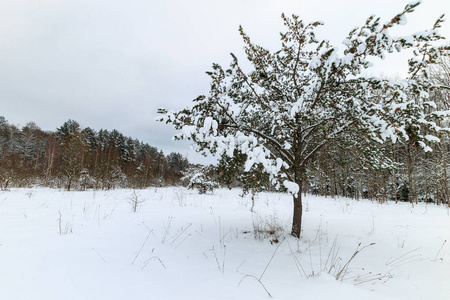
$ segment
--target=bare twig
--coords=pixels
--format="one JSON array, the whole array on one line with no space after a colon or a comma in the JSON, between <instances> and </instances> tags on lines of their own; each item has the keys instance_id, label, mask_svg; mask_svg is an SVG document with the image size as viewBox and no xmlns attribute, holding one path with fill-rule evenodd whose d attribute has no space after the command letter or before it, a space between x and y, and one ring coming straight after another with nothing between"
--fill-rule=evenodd
<instances>
[{"instance_id":1,"label":"bare twig","mask_svg":"<svg viewBox=\"0 0 450 300\"><path fill-rule=\"evenodd\" d=\"M265 286L262 282L262 278L265 273L266 272L276 253L279 248L283 242L284 242L285 238L283 238L274 251L270 259L266 265L265 268L259 278L254 275L248 274L243 274L245 275L240 281L238 285L239 286L244 279L248 277L253 278L259 282L269 296L272 297L272 296Z\"/></svg>"},{"instance_id":2,"label":"bare twig","mask_svg":"<svg viewBox=\"0 0 450 300\"><path fill-rule=\"evenodd\" d=\"M398 266L413 262L420 260L421 259L417 259L417 257L421 257L423 255L419 254L408 256L408 255L420 249L421 248L416 248L402 255L395 259L391 260L391 257L386 263L385 262L386 266L398 267Z\"/></svg>"},{"instance_id":3,"label":"bare twig","mask_svg":"<svg viewBox=\"0 0 450 300\"><path fill-rule=\"evenodd\" d=\"M245 278L249 277L253 278L259 282L269 296L272 298L272 295L270 293L261 281L261 280L256 277L257 276L251 275L245 275L240 281L238 285L239 287L241 283Z\"/></svg>"},{"instance_id":4,"label":"bare twig","mask_svg":"<svg viewBox=\"0 0 450 300\"><path fill-rule=\"evenodd\" d=\"M368 247L375 245L375 243L372 243L361 248L359 248L361 245L361 243L359 243L356 250L355 251L351 257L344 265L340 270L335 277L337 281L338 279L343 280L346 274L347 274L348 268L352 260L363 250Z\"/></svg>"},{"instance_id":5,"label":"bare twig","mask_svg":"<svg viewBox=\"0 0 450 300\"><path fill-rule=\"evenodd\" d=\"M278 245L273 253L271 258L270 259L261 275L260 275L259 279L260 281L268 268L276 253L279 248L284 241L285 239L284 237L281 242Z\"/></svg>"},{"instance_id":6,"label":"bare twig","mask_svg":"<svg viewBox=\"0 0 450 300\"><path fill-rule=\"evenodd\" d=\"M292 256L295 264L300 275L304 275L308 278L308 276L304 269L294 254L289 242L289 240L287 240L288 246L290 250ZM303 274L302 273L303 271Z\"/></svg>"},{"instance_id":7,"label":"bare twig","mask_svg":"<svg viewBox=\"0 0 450 300\"><path fill-rule=\"evenodd\" d=\"M444 240L440 248L435 257L434 261L436 261L440 252L441 252L447 241L448 240ZM442 261L442 258L441 259Z\"/></svg>"},{"instance_id":8,"label":"bare twig","mask_svg":"<svg viewBox=\"0 0 450 300\"><path fill-rule=\"evenodd\" d=\"M169 244L171 245L185 232L187 231L192 224L193 223L189 223L179 234L174 236L167 241L171 240L173 241Z\"/></svg>"},{"instance_id":9,"label":"bare twig","mask_svg":"<svg viewBox=\"0 0 450 300\"><path fill-rule=\"evenodd\" d=\"M144 264L141 269L142 270L146 267L151 260L155 259L159 261L160 263L164 268L165 269L167 269L166 266L165 266L160 258L156 256L152 256L154 257L151 257L144 262Z\"/></svg>"},{"instance_id":10,"label":"bare twig","mask_svg":"<svg viewBox=\"0 0 450 300\"><path fill-rule=\"evenodd\" d=\"M91 249L94 250L99 257L101 258L104 263L108 263L107 262L99 252L94 248Z\"/></svg>"},{"instance_id":11,"label":"bare twig","mask_svg":"<svg viewBox=\"0 0 450 300\"><path fill-rule=\"evenodd\" d=\"M140 254L146 243L149 237L153 231L154 230L150 230L147 236L138 252L135 257L131 263L132 264L134 263L137 258Z\"/></svg>"}]
</instances>

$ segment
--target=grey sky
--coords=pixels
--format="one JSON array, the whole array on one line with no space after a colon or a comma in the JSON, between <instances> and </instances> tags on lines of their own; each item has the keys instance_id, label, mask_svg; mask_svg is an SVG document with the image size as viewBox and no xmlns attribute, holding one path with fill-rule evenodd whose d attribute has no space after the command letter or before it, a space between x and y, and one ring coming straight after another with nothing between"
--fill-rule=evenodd
<instances>
[{"instance_id":1,"label":"grey sky","mask_svg":"<svg viewBox=\"0 0 450 300\"><path fill-rule=\"evenodd\" d=\"M54 130L69 119L77 120L84 127L116 129L126 135L139 139L167 152L176 151L195 161L200 161L199 157L188 151L188 143L172 142L173 131L170 126L154 122L157 108L180 109L189 105L192 99L208 92L209 80L205 73L214 61L227 66L230 61L229 53L233 52L243 61L242 43L237 30L241 24L254 41L270 49L277 49L279 32L284 30L280 16L282 12L296 14L306 21L323 20L325 24L318 37L330 39L334 44L340 44L347 32L364 21L372 13L386 20L402 9L409 1L365 0L296 0L230 0L224 1L202 0L130 0L126 1L110 0L0 0L0 112L10 123L21 126L32 120L44 130ZM396 33L400 35L430 28L441 13L450 14L449 0L424 0L415 13L409 16L407 25ZM373 71L389 75L404 74L406 70L403 58L398 55ZM450 23L446 22L440 31L450 39Z\"/></svg>"}]
</instances>

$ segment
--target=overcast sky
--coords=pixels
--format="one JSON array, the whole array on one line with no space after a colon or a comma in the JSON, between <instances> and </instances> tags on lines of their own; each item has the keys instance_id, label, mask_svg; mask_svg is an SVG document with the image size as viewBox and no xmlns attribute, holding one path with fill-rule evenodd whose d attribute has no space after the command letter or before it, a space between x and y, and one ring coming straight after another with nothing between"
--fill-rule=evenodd
<instances>
[{"instance_id":1,"label":"overcast sky","mask_svg":"<svg viewBox=\"0 0 450 300\"><path fill-rule=\"evenodd\" d=\"M245 59L242 42L238 33L238 26L242 25L254 42L273 50L277 49L280 31L284 30L280 16L282 12L298 15L306 21L323 20L325 24L320 31L319 38L329 39L336 45L340 44L348 32L373 13L386 21L402 9L410 1L390 0L223 0L127 0L0 0L0 112L10 123L21 127L31 120L44 130L54 130L70 118L76 120L84 127L96 129L116 129L128 136L139 139L166 152L177 151L198 163L199 157L188 151L188 143L172 141L173 131L170 126L154 122L157 108L162 107L178 110L190 105L192 99L208 92L209 78L205 73L214 61L228 67L231 52L235 53L241 61ZM415 13L408 17L408 23L398 31L399 36L430 28L441 13L450 14L450 0L424 0ZM406 66L402 57L396 56L377 67L373 72L387 75L406 74ZM450 39L450 19L440 31Z\"/></svg>"}]
</instances>

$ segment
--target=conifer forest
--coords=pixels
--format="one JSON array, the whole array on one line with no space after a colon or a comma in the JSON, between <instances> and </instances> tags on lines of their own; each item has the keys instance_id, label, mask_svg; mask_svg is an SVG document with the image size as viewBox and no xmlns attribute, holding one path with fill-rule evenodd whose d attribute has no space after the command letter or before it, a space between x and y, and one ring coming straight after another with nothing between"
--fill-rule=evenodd
<instances>
[{"instance_id":1,"label":"conifer forest","mask_svg":"<svg viewBox=\"0 0 450 300\"><path fill-rule=\"evenodd\" d=\"M0 117L0 176L1 188L41 186L71 190L130 188L139 188L177 184L188 164L187 160L179 153L171 153L166 155L158 149L140 141L126 136L116 130L103 130L96 131L88 127L82 128L77 121L69 120L53 132L42 131L33 121L20 128L9 124L5 117Z\"/></svg>"}]
</instances>

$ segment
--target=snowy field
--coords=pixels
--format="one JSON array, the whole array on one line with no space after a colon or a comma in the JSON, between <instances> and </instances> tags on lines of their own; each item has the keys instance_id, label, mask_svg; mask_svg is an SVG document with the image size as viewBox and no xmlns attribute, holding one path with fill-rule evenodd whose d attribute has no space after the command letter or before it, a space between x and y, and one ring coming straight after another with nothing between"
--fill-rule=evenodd
<instances>
[{"instance_id":1,"label":"snowy field","mask_svg":"<svg viewBox=\"0 0 450 300\"><path fill-rule=\"evenodd\" d=\"M131 190L68 192L46 189L14 189L0 193L0 299L67 299L184 299L270 299L269 293L275 299L450 299L450 218L448 208L422 204L413 208L408 204L380 204L367 201L358 201L307 196L304 200L304 215L302 239L298 241L287 234L291 221L291 199L288 195L265 193L257 196L255 209L252 214L250 197L239 197L240 190L219 190L213 195L200 195L182 188L155 188L146 190Z\"/></svg>"}]
</instances>

